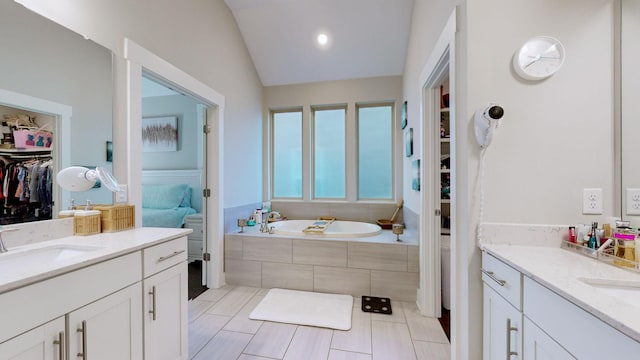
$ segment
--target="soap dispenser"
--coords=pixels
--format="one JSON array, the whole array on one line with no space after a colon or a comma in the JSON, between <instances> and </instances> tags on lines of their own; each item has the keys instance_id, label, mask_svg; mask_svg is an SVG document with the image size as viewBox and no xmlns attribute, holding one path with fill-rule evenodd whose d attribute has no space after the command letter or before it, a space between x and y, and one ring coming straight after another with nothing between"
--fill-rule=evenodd
<instances>
[{"instance_id":1,"label":"soap dispenser","mask_svg":"<svg viewBox=\"0 0 640 360\"><path fill-rule=\"evenodd\" d=\"M67 210L63 210L58 213L58 217L61 218L73 217L74 216L76 211L74 207L75 207L74 199L70 199L69 204L69 206Z\"/></svg>"}]
</instances>

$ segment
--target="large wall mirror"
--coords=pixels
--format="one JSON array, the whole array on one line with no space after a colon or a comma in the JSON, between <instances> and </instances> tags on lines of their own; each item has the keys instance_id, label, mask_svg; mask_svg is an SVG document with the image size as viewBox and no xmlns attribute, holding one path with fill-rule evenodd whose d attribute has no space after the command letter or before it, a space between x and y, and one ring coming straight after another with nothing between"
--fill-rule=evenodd
<instances>
[{"instance_id":1,"label":"large wall mirror","mask_svg":"<svg viewBox=\"0 0 640 360\"><path fill-rule=\"evenodd\" d=\"M621 143L621 172L622 217L632 221L633 227L640 227L640 193L633 195L633 189L640 190L640 68L638 64L640 59L640 42L637 38L640 34L640 0L622 0L621 23Z\"/></svg>"},{"instance_id":2,"label":"large wall mirror","mask_svg":"<svg viewBox=\"0 0 640 360\"><path fill-rule=\"evenodd\" d=\"M19 94L18 98L36 99L36 103L60 104L70 109L72 115L62 125L57 114L34 109L33 102L28 106L11 96L5 97L0 103L0 120L3 124L0 136L0 170L3 180L14 175L16 166L31 165L30 161L39 161L47 166L46 160L51 159L53 178L36 178L43 185L50 182L53 203L47 213L46 206L34 206L34 189L37 194L38 184L31 184L27 181L9 186L6 181L0 182L0 225L13 223L55 218L57 211L68 206L68 200L73 198L77 204L84 204L88 199L93 203L112 203L112 193L102 186L85 192L71 193L61 191L55 181L55 175L61 166L77 165L90 166L101 166L111 169L111 163L107 158L107 142L112 141L112 55L110 51L51 21L34 13L13 1L3 0L0 4L0 62L0 91L10 94ZM13 131L9 128L18 118L21 123L26 118L33 121L40 127L49 123L48 129L53 132L53 149L50 153L11 149ZM24 185L30 192L25 194ZM19 194L17 188L24 189Z\"/></svg>"}]
</instances>

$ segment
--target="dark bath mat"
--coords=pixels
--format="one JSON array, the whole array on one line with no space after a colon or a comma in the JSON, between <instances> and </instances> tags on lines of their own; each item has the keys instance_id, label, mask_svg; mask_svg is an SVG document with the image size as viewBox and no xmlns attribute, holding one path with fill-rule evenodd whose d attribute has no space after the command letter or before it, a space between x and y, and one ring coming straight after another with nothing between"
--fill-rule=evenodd
<instances>
[{"instance_id":1,"label":"dark bath mat","mask_svg":"<svg viewBox=\"0 0 640 360\"><path fill-rule=\"evenodd\" d=\"M384 298L369 296L362 296L362 311L366 312L370 312L384 314L392 314L391 302L391 298Z\"/></svg>"}]
</instances>

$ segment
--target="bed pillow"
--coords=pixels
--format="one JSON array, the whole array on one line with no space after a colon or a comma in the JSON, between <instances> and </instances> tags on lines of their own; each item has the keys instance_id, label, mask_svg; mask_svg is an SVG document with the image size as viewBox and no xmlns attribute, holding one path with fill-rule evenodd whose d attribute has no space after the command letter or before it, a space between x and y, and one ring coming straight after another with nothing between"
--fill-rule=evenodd
<instances>
[{"instance_id":1,"label":"bed pillow","mask_svg":"<svg viewBox=\"0 0 640 360\"><path fill-rule=\"evenodd\" d=\"M183 203L186 197L189 196L189 203L190 201L190 197L189 193L190 187L186 184L150 184L142 186L142 208L165 209L170 209L180 207Z\"/></svg>"},{"instance_id":2,"label":"bed pillow","mask_svg":"<svg viewBox=\"0 0 640 360\"><path fill-rule=\"evenodd\" d=\"M179 206L180 207L191 207L192 188L188 186L187 187L184 197L182 201Z\"/></svg>"}]
</instances>

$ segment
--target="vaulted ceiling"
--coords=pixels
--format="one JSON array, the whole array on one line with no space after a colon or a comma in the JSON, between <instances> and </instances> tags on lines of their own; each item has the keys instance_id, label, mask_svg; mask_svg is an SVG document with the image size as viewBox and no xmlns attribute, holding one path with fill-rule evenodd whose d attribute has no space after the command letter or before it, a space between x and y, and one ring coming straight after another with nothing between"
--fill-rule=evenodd
<instances>
[{"instance_id":1,"label":"vaulted ceiling","mask_svg":"<svg viewBox=\"0 0 640 360\"><path fill-rule=\"evenodd\" d=\"M381 76L399 75L403 74L409 34L411 14L414 0L225 0L235 17L257 71L264 86L291 84ZM320 33L328 35L328 43L323 47L315 41Z\"/></svg>"}]
</instances>

